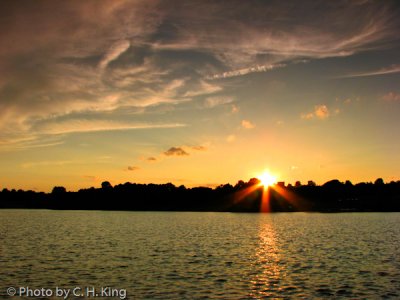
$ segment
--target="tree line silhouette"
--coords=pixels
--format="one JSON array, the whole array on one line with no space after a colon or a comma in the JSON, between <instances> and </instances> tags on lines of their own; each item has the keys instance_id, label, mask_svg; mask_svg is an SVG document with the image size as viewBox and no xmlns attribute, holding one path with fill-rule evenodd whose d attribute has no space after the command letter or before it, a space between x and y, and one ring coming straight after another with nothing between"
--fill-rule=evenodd
<instances>
[{"instance_id":1,"label":"tree line silhouette","mask_svg":"<svg viewBox=\"0 0 400 300\"><path fill-rule=\"evenodd\" d=\"M400 211L400 181L386 183L380 178L373 183L360 183L353 185L350 181L342 182L338 180L331 180L320 186L311 181L306 185L302 185L298 181L294 186L290 185L286 186L282 182L265 189L257 178L252 178L248 182L240 181L234 186L230 184L221 185L215 188L203 187L186 188L184 185L176 186L171 183L163 184L148 184L126 183L113 186L107 181L103 182L100 188L94 188L82 189L76 192L69 192L62 186L55 186L51 193L3 189L0 193L0 208L32 208L74 210L122 210L145 211L214 211L237 212L258 212L262 211L279 212L306 211L331 212L360 211Z\"/></svg>"}]
</instances>

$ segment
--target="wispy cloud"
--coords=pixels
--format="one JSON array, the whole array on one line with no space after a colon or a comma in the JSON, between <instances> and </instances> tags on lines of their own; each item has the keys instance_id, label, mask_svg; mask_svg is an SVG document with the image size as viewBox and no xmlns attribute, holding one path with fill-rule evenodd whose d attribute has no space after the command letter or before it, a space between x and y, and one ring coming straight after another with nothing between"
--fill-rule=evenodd
<instances>
[{"instance_id":1,"label":"wispy cloud","mask_svg":"<svg viewBox=\"0 0 400 300\"><path fill-rule=\"evenodd\" d=\"M64 144L64 141L45 142L41 141L40 141L29 142L31 143L18 142L14 143L14 145L8 143L8 147L12 145L12 149L20 150L36 148L52 147L57 146ZM0 147L2 146L0 143Z\"/></svg>"},{"instance_id":2,"label":"wispy cloud","mask_svg":"<svg viewBox=\"0 0 400 300\"><path fill-rule=\"evenodd\" d=\"M340 78L349 78L360 77L375 76L391 74L398 73L400 72L400 65L391 65L391 66L383 68L376 70L369 71L365 72L354 73L341 76L337 77Z\"/></svg>"},{"instance_id":3,"label":"wispy cloud","mask_svg":"<svg viewBox=\"0 0 400 300\"><path fill-rule=\"evenodd\" d=\"M50 136L31 135L33 134L27 135L26 133L18 136L12 135L7 137L7 135L3 135L0 139L0 150L22 150L34 148L38 148L53 147L64 144L63 140L56 136Z\"/></svg>"},{"instance_id":4,"label":"wispy cloud","mask_svg":"<svg viewBox=\"0 0 400 300\"><path fill-rule=\"evenodd\" d=\"M357 1L302 1L300 6L303 17L299 19L299 6L275 0L268 4L257 1L175 1L173 6L164 1L132 1L117 0L113 1L45 1L32 5L16 1L5 1L0 12L2 23L0 30L0 44L5 46L0 48L0 141L13 141L37 134L34 130L49 134L140 128L134 124L120 124L116 122L125 111L134 111L144 117L143 122L152 126L147 109L169 103L173 109L190 101L197 100L211 107L224 103L212 98L224 93L225 81L216 79L230 78L258 72L266 72L285 67L304 59L309 61L326 57L340 57L389 46L387 42L398 36L398 21L392 8L393 2ZM110 117L108 121L81 122L84 129L79 129L77 118L82 118L82 114L90 114L93 118L106 112ZM399 72L399 66L395 65L385 69L350 76L371 76ZM55 120L59 117L71 120L59 122Z\"/></svg>"},{"instance_id":5,"label":"wispy cloud","mask_svg":"<svg viewBox=\"0 0 400 300\"><path fill-rule=\"evenodd\" d=\"M73 120L70 119L65 121L52 122L46 122L45 124L37 126L35 129L42 134L62 134L82 132L108 131L115 130L127 130L140 129L163 128L175 128L187 126L184 124L177 123L167 124L135 123L105 120L87 120L83 119Z\"/></svg>"},{"instance_id":6,"label":"wispy cloud","mask_svg":"<svg viewBox=\"0 0 400 300\"><path fill-rule=\"evenodd\" d=\"M200 80L200 81L189 88L183 95L183 97L188 97L190 98L199 96L212 94L218 92L222 90L222 87L218 85L211 83L203 81L205 80Z\"/></svg>"},{"instance_id":7,"label":"wispy cloud","mask_svg":"<svg viewBox=\"0 0 400 300\"><path fill-rule=\"evenodd\" d=\"M113 44L110 48L106 53L101 61L100 61L99 66L102 70L103 69L112 61L116 59L130 47L130 42L127 40L122 40Z\"/></svg>"},{"instance_id":8,"label":"wispy cloud","mask_svg":"<svg viewBox=\"0 0 400 300\"><path fill-rule=\"evenodd\" d=\"M66 160L61 160L59 161L44 161L30 162L26 162L21 165L22 168L33 168L47 166L61 166L69 164L76 163L76 161Z\"/></svg>"},{"instance_id":9,"label":"wispy cloud","mask_svg":"<svg viewBox=\"0 0 400 300\"><path fill-rule=\"evenodd\" d=\"M220 74L216 74L206 77L209 79L217 79L234 77L239 76L246 75L250 73L261 72L265 72L273 70L277 68L281 68L286 66L286 64L280 63L276 64L262 65L259 65L240 69L236 70L227 71Z\"/></svg>"},{"instance_id":10,"label":"wispy cloud","mask_svg":"<svg viewBox=\"0 0 400 300\"><path fill-rule=\"evenodd\" d=\"M226 104L228 104L233 102L233 98L232 97L222 96L215 96L213 97L209 97L205 99L204 104L206 108L214 108L214 107Z\"/></svg>"},{"instance_id":11,"label":"wispy cloud","mask_svg":"<svg viewBox=\"0 0 400 300\"><path fill-rule=\"evenodd\" d=\"M45 160L43 161L39 161L25 162L21 164L22 169L23 168L34 168L46 166L61 166L75 164L73 165L78 165L87 163L87 160ZM109 161L110 157L108 156L97 156L99 157L94 157L92 158L92 162L96 164L107 164Z\"/></svg>"}]
</instances>

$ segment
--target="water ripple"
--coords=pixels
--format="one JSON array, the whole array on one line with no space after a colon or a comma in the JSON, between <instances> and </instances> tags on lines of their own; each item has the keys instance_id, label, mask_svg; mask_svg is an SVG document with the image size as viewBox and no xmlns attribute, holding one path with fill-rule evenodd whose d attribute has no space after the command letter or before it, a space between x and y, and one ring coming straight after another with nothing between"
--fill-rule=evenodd
<instances>
[{"instance_id":1,"label":"water ripple","mask_svg":"<svg viewBox=\"0 0 400 300\"><path fill-rule=\"evenodd\" d=\"M304 213L260 214L145 212L54 211L38 210L1 210L0 215L0 230L2 237L0 282L5 286L23 286L53 288L57 286L65 288L93 286L100 287L108 286L127 289L128 299L206 299L335 298L377 298L396 299L400 297L400 213L382 213L308 214Z\"/></svg>"}]
</instances>

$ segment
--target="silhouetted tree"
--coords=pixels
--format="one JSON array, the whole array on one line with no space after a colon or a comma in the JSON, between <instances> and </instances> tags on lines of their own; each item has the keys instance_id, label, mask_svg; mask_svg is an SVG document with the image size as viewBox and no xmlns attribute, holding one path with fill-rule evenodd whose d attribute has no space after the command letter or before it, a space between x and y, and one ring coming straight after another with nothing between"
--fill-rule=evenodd
<instances>
[{"instance_id":1,"label":"silhouetted tree","mask_svg":"<svg viewBox=\"0 0 400 300\"><path fill-rule=\"evenodd\" d=\"M251 178L247 184L250 186L251 186L255 185L260 184L260 180L257 178Z\"/></svg>"},{"instance_id":2,"label":"silhouetted tree","mask_svg":"<svg viewBox=\"0 0 400 300\"><path fill-rule=\"evenodd\" d=\"M55 186L54 188L53 186L52 193L54 195L62 194L66 193L66 188L62 186Z\"/></svg>"},{"instance_id":3,"label":"silhouetted tree","mask_svg":"<svg viewBox=\"0 0 400 300\"><path fill-rule=\"evenodd\" d=\"M239 189L245 186L245 184L243 180L239 180L234 187L235 189Z\"/></svg>"},{"instance_id":4,"label":"silhouetted tree","mask_svg":"<svg viewBox=\"0 0 400 300\"><path fill-rule=\"evenodd\" d=\"M105 181L101 183L101 185L102 189L107 190L113 189L112 188L112 186L110 182L109 181Z\"/></svg>"},{"instance_id":5,"label":"silhouetted tree","mask_svg":"<svg viewBox=\"0 0 400 300\"><path fill-rule=\"evenodd\" d=\"M323 183L323 187L332 189L336 189L341 188L343 184L338 180L336 179L328 181L324 185Z\"/></svg>"},{"instance_id":6,"label":"silhouetted tree","mask_svg":"<svg viewBox=\"0 0 400 300\"><path fill-rule=\"evenodd\" d=\"M100 189L92 187L85 189L81 189L77 192L67 192L65 187L55 186L50 194L28 191L3 189L0 193L0 208L28 208L121 210L210 211L259 212L265 192L258 179L253 178L246 182L240 180L234 187L229 184L221 185L213 189L208 187L187 188L183 186L177 187L171 183L163 184L138 184L129 182L112 187L108 181L103 182ZM306 186L296 182L296 187L290 186L270 187L269 196L270 211L313 211L330 212L353 211L400 211L400 181L395 181L385 184L382 178L378 178L375 182L353 184L349 181L343 183L336 179L327 182L321 186L317 186L312 180ZM285 198L285 193L280 193L281 189L286 189L291 195L291 201Z\"/></svg>"},{"instance_id":7,"label":"silhouetted tree","mask_svg":"<svg viewBox=\"0 0 400 300\"><path fill-rule=\"evenodd\" d=\"M345 186L348 188L353 187L353 185L351 181L347 180L345 182Z\"/></svg>"}]
</instances>

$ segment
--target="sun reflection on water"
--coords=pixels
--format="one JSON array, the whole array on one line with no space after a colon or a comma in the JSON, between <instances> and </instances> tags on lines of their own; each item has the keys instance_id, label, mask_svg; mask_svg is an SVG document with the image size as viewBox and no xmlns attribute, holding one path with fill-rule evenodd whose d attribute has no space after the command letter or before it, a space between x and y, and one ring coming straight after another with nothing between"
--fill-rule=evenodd
<instances>
[{"instance_id":1,"label":"sun reflection on water","mask_svg":"<svg viewBox=\"0 0 400 300\"><path fill-rule=\"evenodd\" d=\"M280 282L283 276L283 269L280 263L281 261L281 257L277 243L276 234L270 219L270 222L263 222L260 226L258 240L258 247L255 253L255 269L257 272L251 280L251 292L249 296L256 299L270 297L276 294L277 290L279 290Z\"/></svg>"}]
</instances>

